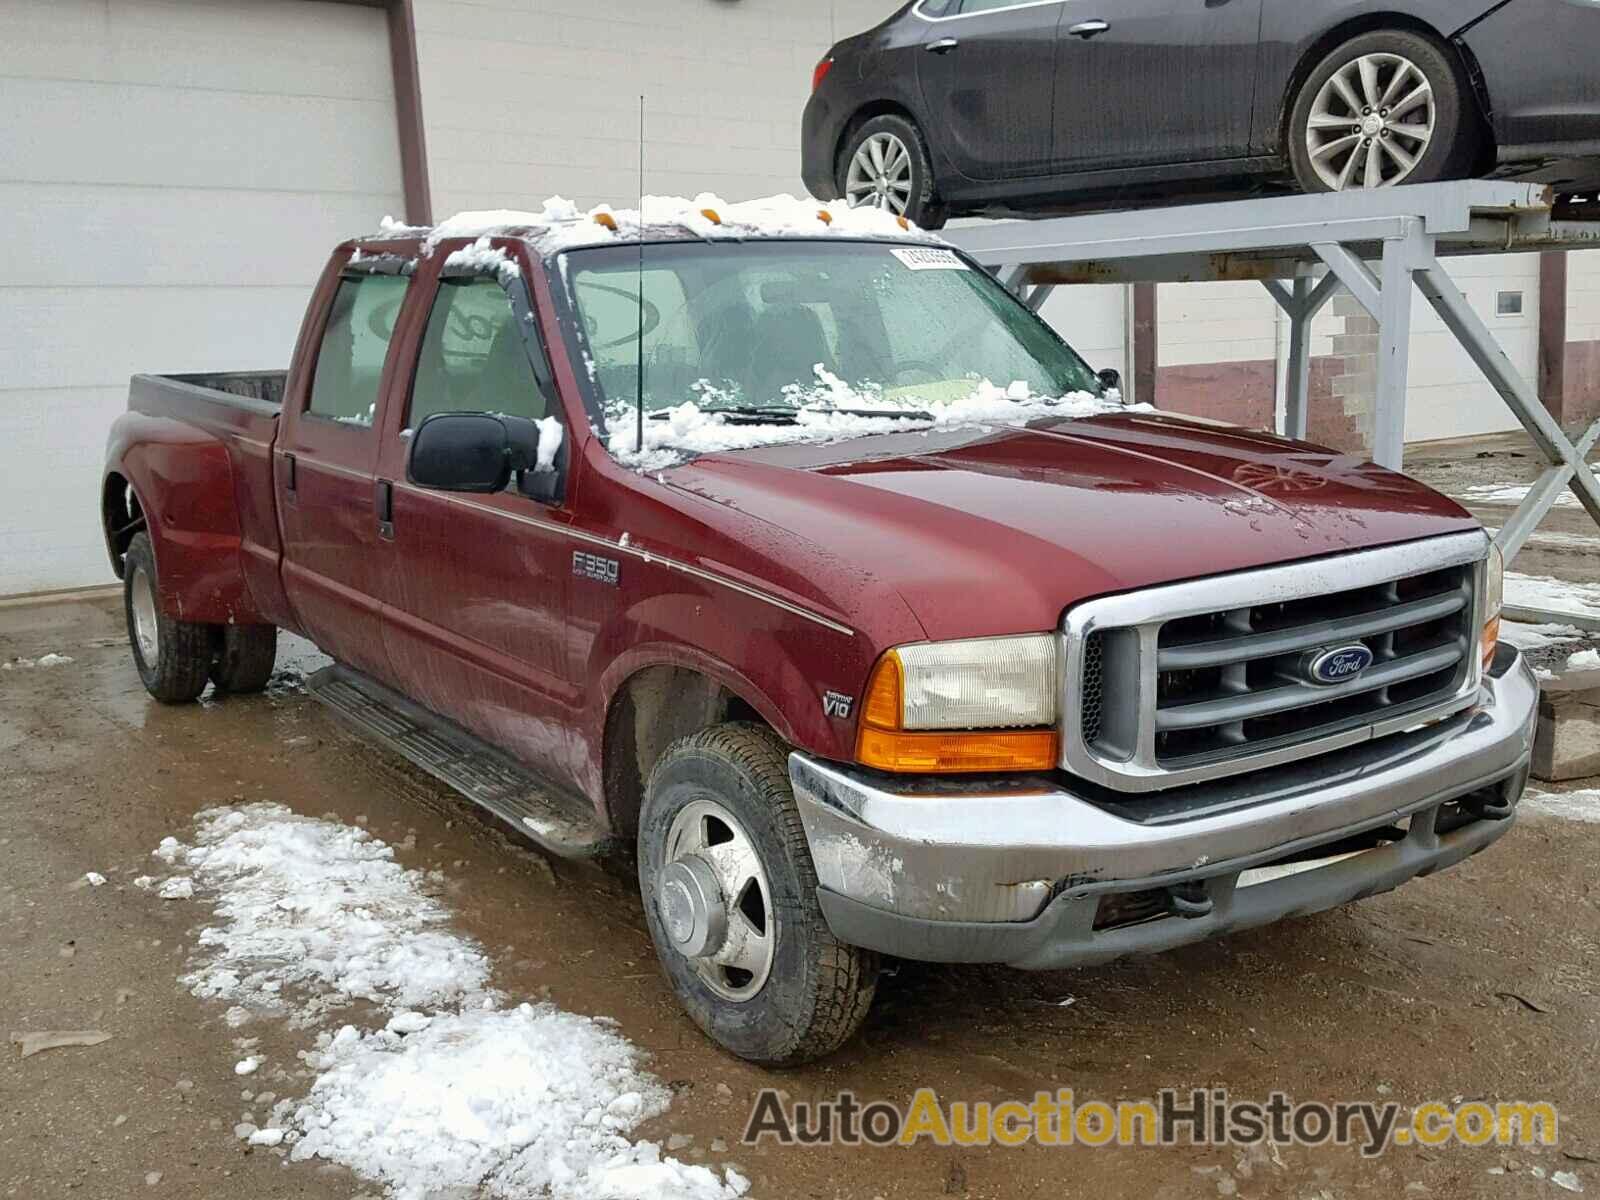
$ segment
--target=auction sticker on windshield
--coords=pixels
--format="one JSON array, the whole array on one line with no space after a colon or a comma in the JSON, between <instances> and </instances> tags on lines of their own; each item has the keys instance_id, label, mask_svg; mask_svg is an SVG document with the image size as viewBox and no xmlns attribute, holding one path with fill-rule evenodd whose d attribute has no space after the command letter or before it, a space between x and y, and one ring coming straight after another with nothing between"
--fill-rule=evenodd
<instances>
[{"instance_id":1,"label":"auction sticker on windshield","mask_svg":"<svg viewBox=\"0 0 1600 1200\"><path fill-rule=\"evenodd\" d=\"M930 247L893 248L890 252L910 270L956 270L965 271L969 269L968 265L953 252L945 249Z\"/></svg>"}]
</instances>

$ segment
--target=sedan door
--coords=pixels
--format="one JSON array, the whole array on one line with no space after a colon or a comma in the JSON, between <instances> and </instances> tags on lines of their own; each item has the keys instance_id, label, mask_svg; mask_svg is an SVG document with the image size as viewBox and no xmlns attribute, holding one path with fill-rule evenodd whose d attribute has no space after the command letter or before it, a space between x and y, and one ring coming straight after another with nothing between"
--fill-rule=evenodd
<instances>
[{"instance_id":1,"label":"sedan door","mask_svg":"<svg viewBox=\"0 0 1600 1200\"><path fill-rule=\"evenodd\" d=\"M1263 0L1063 0L1058 36L1054 96L1054 156L1064 172L1150 165L1179 164L1244 157L1249 153Z\"/></svg>"},{"instance_id":2,"label":"sedan door","mask_svg":"<svg viewBox=\"0 0 1600 1200\"><path fill-rule=\"evenodd\" d=\"M1059 0L1020 4L1015 0L963 0L945 6L950 15L920 18L924 31L922 51L917 56L918 81L926 108L925 130L935 151L942 151L962 175L974 180L996 180L1045 174L1050 170L1053 123L1056 26L1064 4Z\"/></svg>"}]
</instances>

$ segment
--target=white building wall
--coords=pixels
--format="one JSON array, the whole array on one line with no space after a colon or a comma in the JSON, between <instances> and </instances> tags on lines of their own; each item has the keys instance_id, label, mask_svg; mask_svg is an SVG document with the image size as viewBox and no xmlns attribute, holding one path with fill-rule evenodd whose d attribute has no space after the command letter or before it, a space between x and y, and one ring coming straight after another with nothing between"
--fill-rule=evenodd
<instances>
[{"instance_id":1,"label":"white building wall","mask_svg":"<svg viewBox=\"0 0 1600 1200\"><path fill-rule=\"evenodd\" d=\"M580 0L417 0L418 55L435 215L483 207L532 207L554 193L586 206L602 202L633 207L639 192L639 96L646 101L646 192L667 195L713 192L731 200L784 192L804 194L799 178L799 133L813 67L834 41L874 25L899 7L893 0L843 0L801 5L788 0L619 0L599 5Z\"/></svg>"},{"instance_id":2,"label":"white building wall","mask_svg":"<svg viewBox=\"0 0 1600 1200\"><path fill-rule=\"evenodd\" d=\"M386 22L381 9L293 0L7 0L0 4L0 210L7 226L0 261L0 434L7 505L0 519L0 595L109 582L96 501L107 429L125 405L130 374L285 367L308 292L333 243L401 206L397 135Z\"/></svg>"}]
</instances>

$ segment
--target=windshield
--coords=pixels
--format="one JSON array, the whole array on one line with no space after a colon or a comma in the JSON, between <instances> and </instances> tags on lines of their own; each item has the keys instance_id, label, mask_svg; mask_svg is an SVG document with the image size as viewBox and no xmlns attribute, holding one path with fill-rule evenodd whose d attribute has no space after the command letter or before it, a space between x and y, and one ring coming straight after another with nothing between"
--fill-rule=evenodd
<instances>
[{"instance_id":1,"label":"windshield","mask_svg":"<svg viewBox=\"0 0 1600 1200\"><path fill-rule=\"evenodd\" d=\"M997 390L1023 417L1040 415L1017 401L1070 397L1083 401L1103 395L1092 370L1047 327L989 276L946 249L917 244L770 240L733 243L666 243L645 246L642 272L637 245L569 251L562 260L581 356L587 363L599 418L613 451L637 449L635 426L642 349L646 448L670 444L670 430L712 414L747 431L711 445L685 440L689 451L803 439L796 434L771 434L773 425L825 435L819 413L855 418L834 433L874 433L873 419L897 428L946 416L982 391L991 417Z\"/></svg>"}]
</instances>

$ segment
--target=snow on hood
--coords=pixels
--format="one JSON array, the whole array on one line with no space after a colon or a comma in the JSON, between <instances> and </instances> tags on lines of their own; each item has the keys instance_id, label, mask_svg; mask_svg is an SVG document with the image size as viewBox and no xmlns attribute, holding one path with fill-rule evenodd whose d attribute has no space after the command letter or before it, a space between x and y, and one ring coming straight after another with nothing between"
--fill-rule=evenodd
<instances>
[{"instance_id":1,"label":"snow on hood","mask_svg":"<svg viewBox=\"0 0 1600 1200\"><path fill-rule=\"evenodd\" d=\"M526 239L542 257L575 248L638 241L642 229L646 237L692 235L709 241L804 235L808 237L891 238L943 245L943 240L882 210L821 203L787 194L731 203L709 192L692 198L643 196L640 209L614 209L605 204L585 211L560 195L547 199L539 211L491 210L462 212L431 227L411 227L386 216L380 228L385 237L424 235L427 252L446 238L512 236Z\"/></svg>"},{"instance_id":2,"label":"snow on hood","mask_svg":"<svg viewBox=\"0 0 1600 1200\"><path fill-rule=\"evenodd\" d=\"M1114 390L1101 397L1084 391L1057 397L1033 395L1025 382L1016 381L1003 388L985 379L977 382L970 393L953 399L925 401L906 388L892 397L871 386L853 387L819 363L813 367L818 383L810 388L792 384L784 389L785 400L796 409L794 420L767 424L731 423L725 414L707 411L692 401L645 416L643 449L638 445L638 419L632 405L617 405L607 415L603 434L608 450L621 464L643 471L661 470L704 454L786 444L827 442L873 434L987 425L1021 425L1041 417L1076 418L1130 411L1153 411L1148 405L1125 405ZM708 408L725 399L704 380L696 388ZM872 416L841 410L870 410Z\"/></svg>"}]
</instances>

